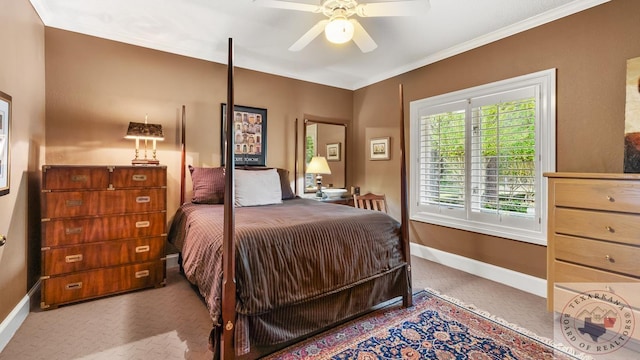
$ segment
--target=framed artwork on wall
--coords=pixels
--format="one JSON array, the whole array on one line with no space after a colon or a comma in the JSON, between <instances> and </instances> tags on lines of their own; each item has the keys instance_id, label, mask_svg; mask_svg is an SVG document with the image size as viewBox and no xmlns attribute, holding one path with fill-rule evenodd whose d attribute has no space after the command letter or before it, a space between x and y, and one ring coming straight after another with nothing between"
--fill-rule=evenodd
<instances>
[{"instance_id":1,"label":"framed artwork on wall","mask_svg":"<svg viewBox=\"0 0 640 360\"><path fill-rule=\"evenodd\" d=\"M327 161L340 161L341 159L340 143L332 143L326 145L326 157Z\"/></svg>"},{"instance_id":2,"label":"framed artwork on wall","mask_svg":"<svg viewBox=\"0 0 640 360\"><path fill-rule=\"evenodd\" d=\"M625 118L624 157L624 173L640 173L640 57L627 59L626 92Z\"/></svg>"},{"instance_id":3,"label":"framed artwork on wall","mask_svg":"<svg viewBox=\"0 0 640 360\"><path fill-rule=\"evenodd\" d=\"M10 138L11 116L11 108L12 96L0 91L0 196L8 194L10 189Z\"/></svg>"},{"instance_id":4,"label":"framed artwork on wall","mask_svg":"<svg viewBox=\"0 0 640 360\"><path fill-rule=\"evenodd\" d=\"M267 109L235 105L234 108L234 158L236 166L266 166L266 149ZM224 146L226 137L225 132L226 128L225 123L227 106L223 103L221 106L221 132L222 136L221 143L221 165L225 164Z\"/></svg>"},{"instance_id":5,"label":"framed artwork on wall","mask_svg":"<svg viewBox=\"0 0 640 360\"><path fill-rule=\"evenodd\" d=\"M370 160L390 160L390 137L381 137L379 138L372 138L370 141Z\"/></svg>"}]
</instances>

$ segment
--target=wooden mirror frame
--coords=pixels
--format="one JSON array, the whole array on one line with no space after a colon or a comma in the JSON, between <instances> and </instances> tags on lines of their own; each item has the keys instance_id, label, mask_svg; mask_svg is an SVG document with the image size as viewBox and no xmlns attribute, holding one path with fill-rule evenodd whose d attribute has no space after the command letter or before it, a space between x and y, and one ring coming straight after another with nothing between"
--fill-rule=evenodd
<instances>
[{"instance_id":1,"label":"wooden mirror frame","mask_svg":"<svg viewBox=\"0 0 640 360\"><path fill-rule=\"evenodd\" d=\"M308 117L304 119L304 131L302 145L303 152L302 165L303 163L302 175L303 179L302 186L303 193L311 193L316 191L315 188L311 189L306 186L307 151L308 125L312 124L325 125L331 125L338 126L343 128L343 141L339 142L340 154L339 152L340 158L338 161L332 161L328 159L330 166L338 162L342 163L344 168L343 175L343 186L333 186L337 188L347 188L347 169L348 171L347 160L348 149L347 142L348 137L347 134L347 124L345 123L335 121L319 120L312 117ZM324 148L316 149L316 153L312 156L319 154L322 156L326 156L326 150L324 147L328 144L336 143L330 140L321 143ZM323 180L323 187L330 183Z\"/></svg>"}]
</instances>

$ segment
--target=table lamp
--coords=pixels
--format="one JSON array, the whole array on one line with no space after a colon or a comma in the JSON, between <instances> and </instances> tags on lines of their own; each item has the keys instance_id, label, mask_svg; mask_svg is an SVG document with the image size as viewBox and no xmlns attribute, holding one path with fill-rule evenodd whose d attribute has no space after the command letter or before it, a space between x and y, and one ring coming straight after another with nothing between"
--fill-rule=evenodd
<instances>
[{"instance_id":1,"label":"table lamp","mask_svg":"<svg viewBox=\"0 0 640 360\"><path fill-rule=\"evenodd\" d=\"M147 124L147 118L145 115L145 123L130 122L125 139L135 139L136 143L135 150L135 157L132 161L132 165L158 165L159 161L156 157L156 141L160 141L164 140L162 125L158 124ZM147 141L152 140L152 159L147 158ZM144 140L144 157L142 160L139 155L140 140Z\"/></svg>"},{"instance_id":2,"label":"table lamp","mask_svg":"<svg viewBox=\"0 0 640 360\"><path fill-rule=\"evenodd\" d=\"M316 184L317 186L316 197L322 197L322 174L331 174L331 170L325 157L320 156L316 156L311 159L306 169L306 173L311 174L316 174Z\"/></svg>"}]
</instances>

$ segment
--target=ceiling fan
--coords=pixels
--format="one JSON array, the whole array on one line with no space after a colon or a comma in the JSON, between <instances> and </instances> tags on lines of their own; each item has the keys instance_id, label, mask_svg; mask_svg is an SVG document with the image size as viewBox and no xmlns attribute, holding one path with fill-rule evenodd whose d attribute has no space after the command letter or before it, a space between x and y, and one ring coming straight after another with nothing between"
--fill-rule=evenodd
<instances>
[{"instance_id":1,"label":"ceiling fan","mask_svg":"<svg viewBox=\"0 0 640 360\"><path fill-rule=\"evenodd\" d=\"M351 16L368 17L408 16L425 11L429 8L429 0L410 0L364 3L360 4L355 0L323 0L321 5L316 5L280 0L253 0L266 7L325 14L328 18L319 21L289 48L290 51L300 51L324 31L328 41L339 44L344 43L352 39L362 52L366 53L375 49L377 45L360 23Z\"/></svg>"}]
</instances>

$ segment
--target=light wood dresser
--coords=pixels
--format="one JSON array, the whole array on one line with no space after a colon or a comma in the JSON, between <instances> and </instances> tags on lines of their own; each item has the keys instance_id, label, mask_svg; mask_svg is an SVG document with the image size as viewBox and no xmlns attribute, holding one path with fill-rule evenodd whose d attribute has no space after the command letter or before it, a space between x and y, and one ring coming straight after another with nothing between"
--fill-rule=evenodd
<instances>
[{"instance_id":1,"label":"light wood dresser","mask_svg":"<svg viewBox=\"0 0 640 360\"><path fill-rule=\"evenodd\" d=\"M166 201L166 191L167 175L165 166L79 166L45 165L42 170L42 284L41 307L45 309L55 308L60 305L142 288L163 286L165 281Z\"/></svg>"},{"instance_id":2,"label":"light wood dresser","mask_svg":"<svg viewBox=\"0 0 640 360\"><path fill-rule=\"evenodd\" d=\"M640 279L640 174L570 173L546 173L549 183L548 242L548 260L547 265L548 291L547 304L549 310L561 312L563 308L577 293L601 289L625 297L637 311L639 294L636 287ZM627 284L632 284L631 290L627 290Z\"/></svg>"}]
</instances>

